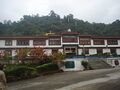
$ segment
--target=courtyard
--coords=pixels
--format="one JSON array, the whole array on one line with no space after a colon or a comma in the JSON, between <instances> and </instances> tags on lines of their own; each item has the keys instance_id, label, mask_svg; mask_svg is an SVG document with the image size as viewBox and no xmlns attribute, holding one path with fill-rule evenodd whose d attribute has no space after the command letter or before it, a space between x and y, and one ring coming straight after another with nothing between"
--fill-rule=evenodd
<instances>
[{"instance_id":1,"label":"courtyard","mask_svg":"<svg viewBox=\"0 0 120 90\"><path fill-rule=\"evenodd\" d=\"M11 90L120 90L120 69L118 66L117 68L105 69L82 71L71 72L67 72L57 73L55 74L42 76L35 78L27 80L24 80L16 82L8 83L8 89Z\"/></svg>"}]
</instances>

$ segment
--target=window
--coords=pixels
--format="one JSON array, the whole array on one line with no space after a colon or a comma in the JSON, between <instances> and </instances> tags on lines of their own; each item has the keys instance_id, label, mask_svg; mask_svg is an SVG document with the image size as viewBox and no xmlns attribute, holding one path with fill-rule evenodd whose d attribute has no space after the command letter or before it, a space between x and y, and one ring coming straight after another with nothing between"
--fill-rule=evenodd
<instances>
[{"instance_id":1,"label":"window","mask_svg":"<svg viewBox=\"0 0 120 90\"><path fill-rule=\"evenodd\" d=\"M68 53L76 53L76 48L74 47L67 47L66 49L65 47L65 52Z\"/></svg>"},{"instance_id":2,"label":"window","mask_svg":"<svg viewBox=\"0 0 120 90\"><path fill-rule=\"evenodd\" d=\"M65 51L70 51L70 48L65 48Z\"/></svg>"},{"instance_id":3,"label":"window","mask_svg":"<svg viewBox=\"0 0 120 90\"><path fill-rule=\"evenodd\" d=\"M34 40L33 43L33 45L46 45L46 40Z\"/></svg>"},{"instance_id":4,"label":"window","mask_svg":"<svg viewBox=\"0 0 120 90\"><path fill-rule=\"evenodd\" d=\"M90 39L88 38L80 38L80 45L90 45L91 43Z\"/></svg>"},{"instance_id":5,"label":"window","mask_svg":"<svg viewBox=\"0 0 120 90\"><path fill-rule=\"evenodd\" d=\"M111 54L116 54L116 49L115 48L111 48L111 50L110 48Z\"/></svg>"},{"instance_id":6,"label":"window","mask_svg":"<svg viewBox=\"0 0 120 90\"><path fill-rule=\"evenodd\" d=\"M66 61L65 64L65 68L75 68L75 66L74 61Z\"/></svg>"},{"instance_id":7,"label":"window","mask_svg":"<svg viewBox=\"0 0 120 90\"><path fill-rule=\"evenodd\" d=\"M99 54L103 53L103 50L100 48L97 49L97 54Z\"/></svg>"},{"instance_id":8,"label":"window","mask_svg":"<svg viewBox=\"0 0 120 90\"><path fill-rule=\"evenodd\" d=\"M12 54L12 51L8 49L4 51L5 54L10 55Z\"/></svg>"},{"instance_id":9,"label":"window","mask_svg":"<svg viewBox=\"0 0 120 90\"><path fill-rule=\"evenodd\" d=\"M104 44L104 39L94 39L94 45L104 45L105 43Z\"/></svg>"},{"instance_id":10,"label":"window","mask_svg":"<svg viewBox=\"0 0 120 90\"><path fill-rule=\"evenodd\" d=\"M65 54L68 56L76 55L77 53L77 47L65 47L64 50Z\"/></svg>"},{"instance_id":11,"label":"window","mask_svg":"<svg viewBox=\"0 0 120 90\"><path fill-rule=\"evenodd\" d=\"M74 42L72 43L77 43L78 41L78 40L77 36L63 36L63 42L65 43Z\"/></svg>"},{"instance_id":12,"label":"window","mask_svg":"<svg viewBox=\"0 0 120 90\"><path fill-rule=\"evenodd\" d=\"M89 49L85 48L84 50L83 48L83 54L89 54Z\"/></svg>"},{"instance_id":13,"label":"window","mask_svg":"<svg viewBox=\"0 0 120 90\"><path fill-rule=\"evenodd\" d=\"M71 48L71 52L74 53L76 52L76 48Z\"/></svg>"},{"instance_id":14,"label":"window","mask_svg":"<svg viewBox=\"0 0 120 90\"><path fill-rule=\"evenodd\" d=\"M52 49L52 54L57 53L58 53L58 49Z\"/></svg>"},{"instance_id":15,"label":"window","mask_svg":"<svg viewBox=\"0 0 120 90\"><path fill-rule=\"evenodd\" d=\"M17 45L24 46L25 45L29 45L29 40L17 40Z\"/></svg>"},{"instance_id":16,"label":"window","mask_svg":"<svg viewBox=\"0 0 120 90\"><path fill-rule=\"evenodd\" d=\"M5 46L12 46L12 40L5 40Z\"/></svg>"},{"instance_id":17,"label":"window","mask_svg":"<svg viewBox=\"0 0 120 90\"><path fill-rule=\"evenodd\" d=\"M49 38L49 45L61 45L61 38Z\"/></svg>"},{"instance_id":18,"label":"window","mask_svg":"<svg viewBox=\"0 0 120 90\"><path fill-rule=\"evenodd\" d=\"M110 45L118 45L118 43L116 39L109 39L108 41L107 39L107 44Z\"/></svg>"}]
</instances>

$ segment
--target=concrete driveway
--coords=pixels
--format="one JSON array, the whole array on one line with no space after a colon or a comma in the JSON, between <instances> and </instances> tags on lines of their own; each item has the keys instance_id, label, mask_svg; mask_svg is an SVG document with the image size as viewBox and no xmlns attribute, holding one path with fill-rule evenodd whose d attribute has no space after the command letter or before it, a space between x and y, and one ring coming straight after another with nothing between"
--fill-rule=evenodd
<instances>
[{"instance_id":1,"label":"concrete driveway","mask_svg":"<svg viewBox=\"0 0 120 90\"><path fill-rule=\"evenodd\" d=\"M67 72L59 73L51 75L43 76L32 79L20 81L19 82L9 83L8 86L8 90L120 90L120 68L113 68L111 69L107 69L93 70L85 71L71 72Z\"/></svg>"}]
</instances>

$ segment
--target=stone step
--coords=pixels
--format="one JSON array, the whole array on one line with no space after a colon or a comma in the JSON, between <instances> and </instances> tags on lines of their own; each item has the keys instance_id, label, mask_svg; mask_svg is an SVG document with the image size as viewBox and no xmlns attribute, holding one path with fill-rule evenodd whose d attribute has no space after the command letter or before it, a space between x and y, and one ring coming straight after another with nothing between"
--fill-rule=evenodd
<instances>
[{"instance_id":1,"label":"stone step","mask_svg":"<svg viewBox=\"0 0 120 90\"><path fill-rule=\"evenodd\" d=\"M90 66L94 69L100 69L111 68L111 66L105 62L104 63L103 59L88 59L88 62Z\"/></svg>"}]
</instances>

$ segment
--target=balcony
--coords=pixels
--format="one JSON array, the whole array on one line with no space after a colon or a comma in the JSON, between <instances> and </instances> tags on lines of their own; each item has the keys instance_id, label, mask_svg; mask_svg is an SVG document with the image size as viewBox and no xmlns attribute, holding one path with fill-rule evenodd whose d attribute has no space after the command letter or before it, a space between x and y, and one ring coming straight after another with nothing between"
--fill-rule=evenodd
<instances>
[{"instance_id":1,"label":"balcony","mask_svg":"<svg viewBox=\"0 0 120 90\"><path fill-rule=\"evenodd\" d=\"M61 41L49 41L49 45L61 45Z\"/></svg>"},{"instance_id":2,"label":"balcony","mask_svg":"<svg viewBox=\"0 0 120 90\"><path fill-rule=\"evenodd\" d=\"M63 38L63 41L61 42L66 43L78 43L78 39L76 38Z\"/></svg>"}]
</instances>

